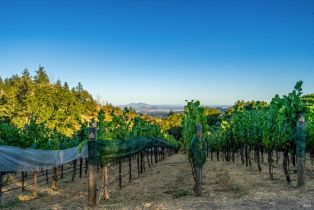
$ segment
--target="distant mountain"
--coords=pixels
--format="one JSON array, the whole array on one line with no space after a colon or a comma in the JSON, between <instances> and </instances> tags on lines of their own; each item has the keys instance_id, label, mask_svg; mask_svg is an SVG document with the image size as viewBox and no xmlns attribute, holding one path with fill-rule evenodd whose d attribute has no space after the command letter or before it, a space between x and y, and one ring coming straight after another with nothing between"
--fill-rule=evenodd
<instances>
[{"instance_id":1,"label":"distant mountain","mask_svg":"<svg viewBox=\"0 0 314 210\"><path fill-rule=\"evenodd\" d=\"M143 103L131 103L124 106L131 107L140 107L151 106L149 104Z\"/></svg>"},{"instance_id":2,"label":"distant mountain","mask_svg":"<svg viewBox=\"0 0 314 210\"><path fill-rule=\"evenodd\" d=\"M154 116L163 117L167 116L167 115L170 111L175 112L183 112L184 108L184 105L152 105L145 103L140 103L142 102L138 103L132 103L125 105L119 105L118 107L122 108L128 107L134 109L137 113L142 114L148 114ZM209 106L206 107L209 107L216 108L222 111L224 111L231 106L221 105L213 105Z\"/></svg>"},{"instance_id":3,"label":"distant mountain","mask_svg":"<svg viewBox=\"0 0 314 210\"><path fill-rule=\"evenodd\" d=\"M177 112L181 112L184 110L184 106L182 105L152 105L144 103L129 103L131 104L123 105L119 105L120 108L129 107L133 109L137 112L141 114L162 113L169 113L170 111Z\"/></svg>"}]
</instances>

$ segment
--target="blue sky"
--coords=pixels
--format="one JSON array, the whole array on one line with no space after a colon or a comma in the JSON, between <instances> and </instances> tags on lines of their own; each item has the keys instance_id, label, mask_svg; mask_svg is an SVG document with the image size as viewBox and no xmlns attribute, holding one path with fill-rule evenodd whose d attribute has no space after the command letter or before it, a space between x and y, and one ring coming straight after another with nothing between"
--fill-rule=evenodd
<instances>
[{"instance_id":1,"label":"blue sky","mask_svg":"<svg viewBox=\"0 0 314 210\"><path fill-rule=\"evenodd\" d=\"M297 80L304 80L304 93L314 93L314 0L267 0L263 1L241 0L197 0L193 1L173 0L136 0L86 1L62 0L46 1L0 0L0 76L4 78L16 73L20 74L26 67L33 73L41 64L53 81L60 79L74 86L81 80L84 87L96 97L101 97L103 101L115 104L125 104L133 102L144 102L154 104L185 104L184 99L200 99L203 104L233 104L237 99L252 100L270 100L276 93L284 94L290 91Z\"/></svg>"}]
</instances>

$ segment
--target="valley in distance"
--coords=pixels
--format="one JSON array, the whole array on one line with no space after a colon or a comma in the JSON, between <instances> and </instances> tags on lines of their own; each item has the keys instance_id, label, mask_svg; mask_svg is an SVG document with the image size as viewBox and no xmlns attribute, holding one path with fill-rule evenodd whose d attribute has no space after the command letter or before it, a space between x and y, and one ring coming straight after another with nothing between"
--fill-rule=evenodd
<instances>
[{"instance_id":1,"label":"valley in distance","mask_svg":"<svg viewBox=\"0 0 314 210\"><path fill-rule=\"evenodd\" d=\"M132 103L124 105L117 105L119 108L124 109L125 107L134 109L137 113L145 115L150 115L156 117L161 117L159 118L167 117L170 112L177 113L182 113L184 110L184 105L153 105L140 102L142 103ZM220 110L221 112L225 112L231 105L204 105L204 107L214 108Z\"/></svg>"}]
</instances>

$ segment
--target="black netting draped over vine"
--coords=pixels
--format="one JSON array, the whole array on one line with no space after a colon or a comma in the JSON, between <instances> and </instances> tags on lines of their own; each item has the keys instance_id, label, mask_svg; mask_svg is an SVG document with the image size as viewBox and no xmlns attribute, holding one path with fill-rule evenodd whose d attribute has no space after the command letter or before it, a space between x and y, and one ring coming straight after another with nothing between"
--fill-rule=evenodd
<instances>
[{"instance_id":1,"label":"black netting draped over vine","mask_svg":"<svg viewBox=\"0 0 314 210\"><path fill-rule=\"evenodd\" d=\"M200 139L195 135L194 135L192 140L191 147L191 154L193 162L196 167L201 168L205 162L206 160L205 143L206 142L202 139Z\"/></svg>"},{"instance_id":2,"label":"black netting draped over vine","mask_svg":"<svg viewBox=\"0 0 314 210\"><path fill-rule=\"evenodd\" d=\"M94 165L107 163L111 161L116 160L127 157L140 152L148 148L155 147L159 147L172 149L176 149L176 146L172 145L165 141L160 139L154 138L135 138L137 139L123 140L115 140L93 141L88 141L88 149L89 163Z\"/></svg>"},{"instance_id":3,"label":"black netting draped over vine","mask_svg":"<svg viewBox=\"0 0 314 210\"><path fill-rule=\"evenodd\" d=\"M305 123L303 122L298 121L297 123L296 132L296 136L295 140L296 146L296 153L297 157L302 158L306 157L305 156L306 139L305 128Z\"/></svg>"}]
</instances>

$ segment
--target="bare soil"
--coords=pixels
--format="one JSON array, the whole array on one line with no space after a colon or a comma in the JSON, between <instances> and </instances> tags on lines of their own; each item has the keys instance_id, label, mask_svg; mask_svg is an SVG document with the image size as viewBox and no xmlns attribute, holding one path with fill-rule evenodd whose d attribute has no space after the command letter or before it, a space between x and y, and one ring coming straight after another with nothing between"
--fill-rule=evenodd
<instances>
[{"instance_id":1,"label":"bare soil","mask_svg":"<svg viewBox=\"0 0 314 210\"><path fill-rule=\"evenodd\" d=\"M274 172L274 178L272 181L269 177L266 164L262 164L262 173L259 172L253 160L252 167L246 167L241 164L239 160L234 163L212 160L207 160L203 170L203 174L202 197L195 197L193 192L194 182L192 175L191 168L186 154L181 153L168 157L163 161L149 168L146 162L146 170L144 174L138 176L136 165L136 160L131 161L133 169L132 173L134 178L130 184L128 181L128 176L123 177L122 188L120 190L117 183L110 185L110 201L103 201L100 196L96 209L145 209L149 210L158 209L314 209L314 167L310 163L306 163L306 185L305 189L301 191L296 188L296 179L295 168L290 168L292 180L291 184L286 183L281 164L275 165ZM29 192L23 193L19 190L9 193L4 194L7 201L0 207L6 209L88 209L87 205L87 178L84 174L83 178L76 178L75 182L71 182L71 176L67 176L60 181L60 188L57 190L52 190L51 186L45 185L39 187L39 195L35 198L31 197ZM112 181L116 179L117 170L117 166L112 166L110 169ZM127 162L122 165L123 174L127 174L128 168ZM101 186L101 173L99 173L98 185Z\"/></svg>"}]
</instances>

